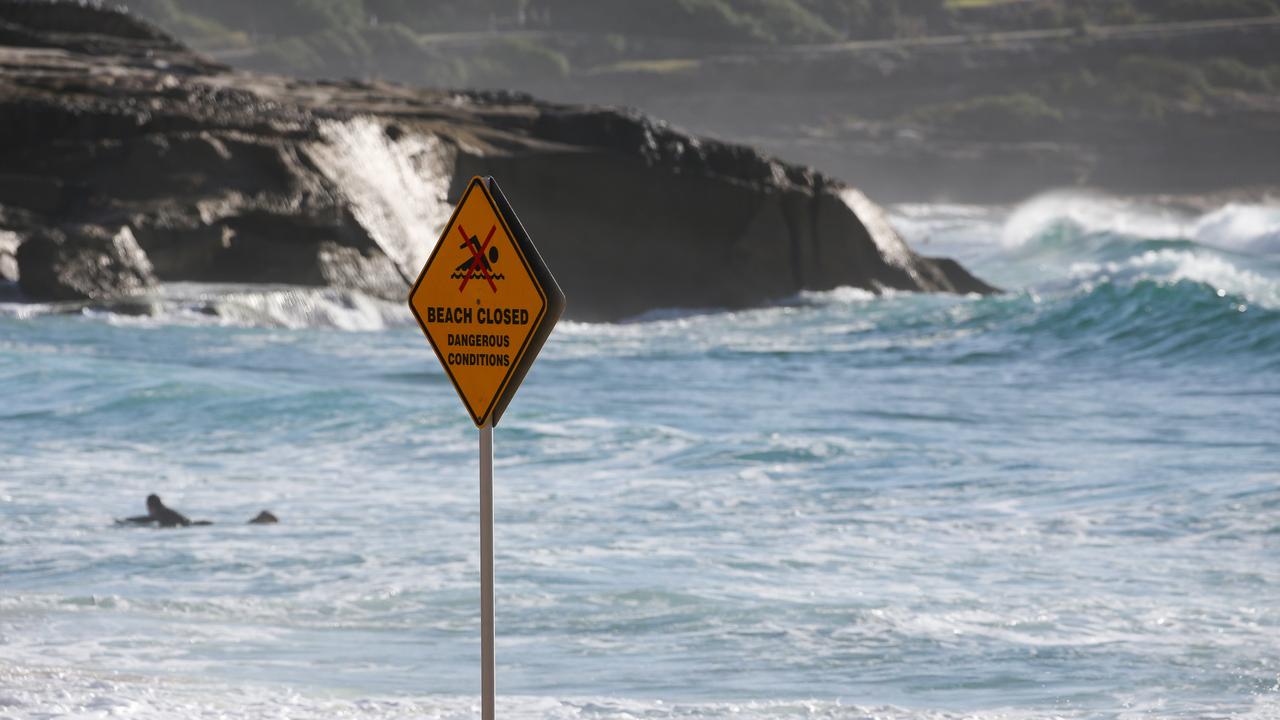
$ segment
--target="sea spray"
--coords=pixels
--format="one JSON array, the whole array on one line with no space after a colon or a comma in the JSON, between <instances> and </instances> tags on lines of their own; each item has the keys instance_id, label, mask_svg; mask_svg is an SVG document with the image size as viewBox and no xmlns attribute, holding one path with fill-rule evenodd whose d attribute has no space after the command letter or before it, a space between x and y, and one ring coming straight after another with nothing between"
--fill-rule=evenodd
<instances>
[{"instance_id":1,"label":"sea spray","mask_svg":"<svg viewBox=\"0 0 1280 720\"><path fill-rule=\"evenodd\" d=\"M438 239L438 235L453 208L447 197L453 173L454 154L451 148L435 136L391 128L372 118L362 117L344 121L325 121L319 128L324 141L310 144L309 154L351 204L357 219L408 280L415 277Z\"/></svg>"},{"instance_id":2,"label":"sea spray","mask_svg":"<svg viewBox=\"0 0 1280 720\"><path fill-rule=\"evenodd\" d=\"M1080 234L1088 236L1104 232L1136 239L1185 237L1192 226L1192 218L1175 210L1138 202L1132 202L1103 195L1083 193L1075 191L1060 191L1042 194L1023 203L1013 210L1004 223L1000 239L1005 246L1011 248L1021 247L1032 241L1043 241L1052 235L1047 231L1055 226L1064 224L1077 228Z\"/></svg>"},{"instance_id":3,"label":"sea spray","mask_svg":"<svg viewBox=\"0 0 1280 720\"><path fill-rule=\"evenodd\" d=\"M1280 253L1280 205L1237 204L1233 203L1198 217L1193 224L1192 237L1199 243L1213 247L1258 255L1273 256Z\"/></svg>"}]
</instances>

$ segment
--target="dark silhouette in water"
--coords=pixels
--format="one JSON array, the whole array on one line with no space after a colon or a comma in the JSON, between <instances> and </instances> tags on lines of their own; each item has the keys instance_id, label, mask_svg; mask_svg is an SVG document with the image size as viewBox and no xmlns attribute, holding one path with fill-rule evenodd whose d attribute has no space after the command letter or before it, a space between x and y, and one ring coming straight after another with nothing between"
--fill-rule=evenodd
<instances>
[{"instance_id":1,"label":"dark silhouette in water","mask_svg":"<svg viewBox=\"0 0 1280 720\"><path fill-rule=\"evenodd\" d=\"M148 515L128 517L123 520L118 520L116 524L155 525L162 528L169 528L195 526L206 526L214 523L206 520L192 521L184 515L166 506L156 494L149 494L146 500ZM269 511L263 510L247 524L273 524L279 522L277 517Z\"/></svg>"},{"instance_id":2,"label":"dark silhouette in water","mask_svg":"<svg viewBox=\"0 0 1280 720\"><path fill-rule=\"evenodd\" d=\"M268 510L264 510L248 522L248 524L274 524L279 522L277 517Z\"/></svg>"},{"instance_id":3,"label":"dark silhouette in water","mask_svg":"<svg viewBox=\"0 0 1280 720\"><path fill-rule=\"evenodd\" d=\"M148 515L136 516L127 518L122 522L143 525L156 524L162 528L184 527L194 525L205 525L212 524L208 521L198 521L194 522L180 513L167 507L156 494L149 494L146 500Z\"/></svg>"}]
</instances>

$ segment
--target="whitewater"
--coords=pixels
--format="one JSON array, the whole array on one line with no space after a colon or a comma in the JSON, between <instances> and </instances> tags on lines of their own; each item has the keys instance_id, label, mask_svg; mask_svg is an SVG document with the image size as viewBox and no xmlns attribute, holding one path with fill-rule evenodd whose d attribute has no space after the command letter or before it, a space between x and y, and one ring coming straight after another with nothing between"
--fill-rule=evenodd
<instances>
[{"instance_id":1,"label":"whitewater","mask_svg":"<svg viewBox=\"0 0 1280 720\"><path fill-rule=\"evenodd\" d=\"M746 311L661 311L618 324L560 323L495 433L498 715L519 718L1278 718L1280 707L1280 205L1234 203L1200 214L1103 196L1052 193L1011 208L929 204L892 207L890 220L922 254L953 256L1006 293L986 298L833 289ZM477 434L405 306L349 291L171 284L117 311L0 301L0 718L464 718L479 714ZM149 492L211 526L168 531L114 527L113 519L141 513ZM263 508L282 518L278 527L243 524ZM403 237L405 263L419 250Z\"/></svg>"}]
</instances>

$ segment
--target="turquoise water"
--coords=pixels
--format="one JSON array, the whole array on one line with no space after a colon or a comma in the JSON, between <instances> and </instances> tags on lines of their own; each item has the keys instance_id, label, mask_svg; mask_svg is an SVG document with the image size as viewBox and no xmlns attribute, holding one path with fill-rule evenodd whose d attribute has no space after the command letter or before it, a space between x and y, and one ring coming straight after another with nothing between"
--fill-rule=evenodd
<instances>
[{"instance_id":1,"label":"turquoise water","mask_svg":"<svg viewBox=\"0 0 1280 720\"><path fill-rule=\"evenodd\" d=\"M746 312L659 313L624 324L560 324L495 435L499 714L562 718L765 717L1280 717L1280 208L1234 205L1197 218L1096 198L1046 197L1012 210L940 206L896 207L894 220L922 253L953 255L1009 293L985 299L833 290ZM149 315L59 314L46 305L0 304L0 717L469 717L476 714L478 686L476 433L406 309L344 292L174 286L155 295ZM170 531L115 528L112 519L142 513L146 493L214 526ZM264 507L283 519L273 528L241 524Z\"/></svg>"}]
</instances>

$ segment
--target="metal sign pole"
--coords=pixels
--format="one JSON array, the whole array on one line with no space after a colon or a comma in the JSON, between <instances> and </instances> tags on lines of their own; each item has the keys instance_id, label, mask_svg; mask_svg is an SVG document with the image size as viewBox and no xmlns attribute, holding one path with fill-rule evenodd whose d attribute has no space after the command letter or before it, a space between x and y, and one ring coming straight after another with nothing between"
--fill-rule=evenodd
<instances>
[{"instance_id":1,"label":"metal sign pole","mask_svg":"<svg viewBox=\"0 0 1280 720\"><path fill-rule=\"evenodd\" d=\"M482 696L481 700L482 720L494 720L495 716L494 602L493 505L493 425L490 419L479 431L480 518L481 530L480 539L481 593L481 674Z\"/></svg>"}]
</instances>

